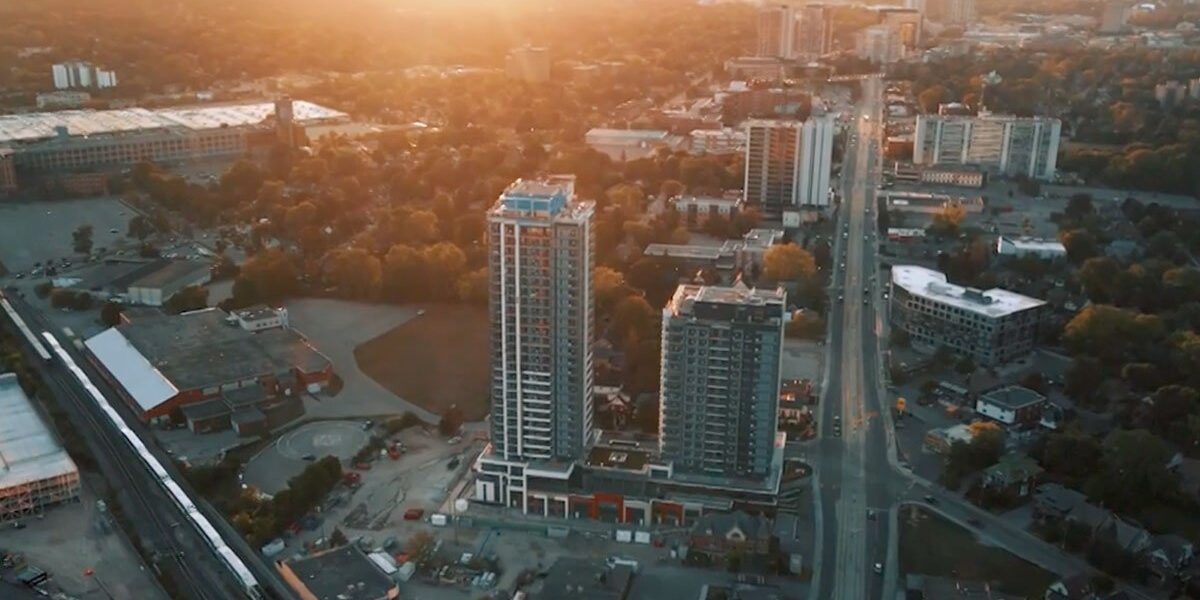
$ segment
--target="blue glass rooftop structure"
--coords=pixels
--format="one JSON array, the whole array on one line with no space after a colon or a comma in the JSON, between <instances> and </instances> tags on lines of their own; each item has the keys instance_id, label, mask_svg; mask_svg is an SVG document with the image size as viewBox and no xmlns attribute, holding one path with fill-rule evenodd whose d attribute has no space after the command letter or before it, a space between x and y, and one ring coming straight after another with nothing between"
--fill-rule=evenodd
<instances>
[{"instance_id":1,"label":"blue glass rooftop structure","mask_svg":"<svg viewBox=\"0 0 1200 600\"><path fill-rule=\"evenodd\" d=\"M517 180L506 189L499 199L500 204L507 210L525 213L535 213L555 215L563 209L571 199L574 193L574 177L553 177L540 180Z\"/></svg>"}]
</instances>

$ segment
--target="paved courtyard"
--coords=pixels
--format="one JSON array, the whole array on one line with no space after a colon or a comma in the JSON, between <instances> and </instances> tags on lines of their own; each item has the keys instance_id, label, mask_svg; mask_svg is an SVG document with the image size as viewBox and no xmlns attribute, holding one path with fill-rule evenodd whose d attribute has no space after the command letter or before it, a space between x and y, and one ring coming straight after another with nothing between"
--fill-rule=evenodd
<instances>
[{"instance_id":1,"label":"paved courtyard","mask_svg":"<svg viewBox=\"0 0 1200 600\"><path fill-rule=\"evenodd\" d=\"M292 300L287 306L291 326L309 338L317 348L333 362L334 369L344 382L344 386L336 396L318 395L315 401L305 401L307 418L363 417L396 414L410 411L430 423L437 423L437 416L396 396L360 370L354 355L357 346L382 334L417 316L418 308L381 304L375 304L316 298Z\"/></svg>"},{"instance_id":2,"label":"paved courtyard","mask_svg":"<svg viewBox=\"0 0 1200 600\"><path fill-rule=\"evenodd\" d=\"M363 429L358 421L319 421L305 424L281 436L270 446L266 448L247 463L244 470L244 483L254 486L264 493L274 494L286 488L290 479L303 471L312 462L304 457L320 458L331 455L343 460L351 458L368 441L369 433Z\"/></svg>"}]
</instances>

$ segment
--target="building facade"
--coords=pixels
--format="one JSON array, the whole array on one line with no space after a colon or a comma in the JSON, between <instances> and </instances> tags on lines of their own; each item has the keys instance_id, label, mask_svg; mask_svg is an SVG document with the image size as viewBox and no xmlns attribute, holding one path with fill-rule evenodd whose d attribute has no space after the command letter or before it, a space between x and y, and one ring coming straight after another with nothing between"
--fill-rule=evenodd
<instances>
[{"instance_id":1,"label":"building facade","mask_svg":"<svg viewBox=\"0 0 1200 600\"><path fill-rule=\"evenodd\" d=\"M859 58L877 65L885 65L898 61L902 56L902 48L899 38L890 26L885 24L879 24L864 28L857 34L856 47L856 52Z\"/></svg>"},{"instance_id":2,"label":"building facade","mask_svg":"<svg viewBox=\"0 0 1200 600\"><path fill-rule=\"evenodd\" d=\"M514 465L524 474L524 464L533 461L569 461L579 458L592 437L592 371L594 235L592 229L594 203L579 201L574 194L574 176L556 176L538 180L518 180L508 187L488 214L490 309L492 335L491 386L492 405L490 461L508 468ZM506 481L486 481L485 498L523 505L522 489Z\"/></svg>"},{"instance_id":3,"label":"building facade","mask_svg":"<svg viewBox=\"0 0 1200 600\"><path fill-rule=\"evenodd\" d=\"M972 23L976 20L976 5L975 0L927 0L925 15L929 20L943 24L964 25Z\"/></svg>"},{"instance_id":4,"label":"building facade","mask_svg":"<svg viewBox=\"0 0 1200 600\"><path fill-rule=\"evenodd\" d=\"M892 327L906 332L915 344L929 348L945 347L956 355L969 357L978 365L988 367L1004 364L1027 355L1034 349L1039 326L1047 308L1046 302L1001 289L981 290L967 288L949 283L943 273L922 267L909 265L892 266L890 289L889 317Z\"/></svg>"},{"instance_id":5,"label":"building facade","mask_svg":"<svg viewBox=\"0 0 1200 600\"><path fill-rule=\"evenodd\" d=\"M747 142L745 164L746 203L760 207L767 215L778 216L785 210L799 206L820 207L829 205L829 187L833 140L835 125L832 119L825 117L814 117L804 122L780 120L751 120L747 125Z\"/></svg>"},{"instance_id":6,"label":"building facade","mask_svg":"<svg viewBox=\"0 0 1200 600\"><path fill-rule=\"evenodd\" d=\"M1011 176L1021 175L1042 180L1051 180L1055 175L1062 123L1057 119L1045 117L1026 118L982 112L977 116L951 114L921 115L917 120L912 162L919 165L972 165L1000 174Z\"/></svg>"},{"instance_id":7,"label":"building facade","mask_svg":"<svg viewBox=\"0 0 1200 600\"><path fill-rule=\"evenodd\" d=\"M739 282L732 287L682 285L663 311L660 423L660 452L663 459L671 462L676 472L735 478L764 478L769 474L777 425L785 304L784 291L751 290Z\"/></svg>"}]
</instances>

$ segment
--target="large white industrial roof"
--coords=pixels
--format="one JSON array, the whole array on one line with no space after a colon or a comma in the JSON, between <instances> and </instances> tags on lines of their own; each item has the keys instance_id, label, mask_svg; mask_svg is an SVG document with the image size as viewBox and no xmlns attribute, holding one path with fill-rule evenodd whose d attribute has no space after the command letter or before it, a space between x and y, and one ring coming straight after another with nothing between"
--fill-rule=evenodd
<instances>
[{"instance_id":1,"label":"large white industrial roof","mask_svg":"<svg viewBox=\"0 0 1200 600\"><path fill-rule=\"evenodd\" d=\"M58 476L77 472L77 467L66 451L61 448L47 426L35 411L31 401L20 387L15 373L0 374L0 490Z\"/></svg>"},{"instance_id":2,"label":"large white industrial roof","mask_svg":"<svg viewBox=\"0 0 1200 600\"><path fill-rule=\"evenodd\" d=\"M111 328L85 341L86 346L138 405L144 411L149 411L178 394L177 388L134 347L117 328Z\"/></svg>"},{"instance_id":3,"label":"large white industrial roof","mask_svg":"<svg viewBox=\"0 0 1200 600\"><path fill-rule=\"evenodd\" d=\"M944 273L923 267L911 265L898 265L892 267L892 282L914 295L926 298L939 303L994 318L1004 316L1046 304L1044 301L1001 289L977 290L949 283Z\"/></svg>"},{"instance_id":4,"label":"large white industrial roof","mask_svg":"<svg viewBox=\"0 0 1200 600\"><path fill-rule=\"evenodd\" d=\"M86 136L165 128L178 128L200 130L251 125L259 123L274 113L274 102L254 103L155 109L135 108L111 110L80 110L0 115L0 142L23 142L53 138L56 134L55 127L65 127L70 136ZM293 111L295 122L302 124L345 119L347 114L304 101L293 101Z\"/></svg>"}]
</instances>

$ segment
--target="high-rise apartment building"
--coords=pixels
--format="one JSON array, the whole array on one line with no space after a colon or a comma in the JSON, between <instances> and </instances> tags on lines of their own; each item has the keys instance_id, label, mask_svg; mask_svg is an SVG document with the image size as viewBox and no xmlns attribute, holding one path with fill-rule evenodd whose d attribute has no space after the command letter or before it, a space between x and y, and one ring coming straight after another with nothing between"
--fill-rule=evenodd
<instances>
[{"instance_id":1,"label":"high-rise apartment building","mask_svg":"<svg viewBox=\"0 0 1200 600\"><path fill-rule=\"evenodd\" d=\"M103 89L117 86L117 77L115 72L98 68L90 63L81 61L72 61L64 63L54 64L52 68L52 75L55 89L86 88L93 87Z\"/></svg>"},{"instance_id":2,"label":"high-rise apartment building","mask_svg":"<svg viewBox=\"0 0 1200 600\"><path fill-rule=\"evenodd\" d=\"M525 467L532 462L569 462L579 458L592 437L592 403L593 369L591 345L594 318L592 276L594 264L593 203L576 199L573 176L556 176L535 180L518 180L508 187L488 213L488 230L491 338L491 450L477 485L477 498L522 507Z\"/></svg>"},{"instance_id":3,"label":"high-rise apartment building","mask_svg":"<svg viewBox=\"0 0 1200 600\"><path fill-rule=\"evenodd\" d=\"M795 11L792 6L785 4L768 4L760 8L758 18L757 41L758 39L757 57L791 58L794 47L793 37L795 33Z\"/></svg>"},{"instance_id":4,"label":"high-rise apartment building","mask_svg":"<svg viewBox=\"0 0 1200 600\"><path fill-rule=\"evenodd\" d=\"M925 165L974 165L995 173L1011 176L1021 175L1036 179L1047 180L1054 178L1062 124L1058 119L1045 117L1027 118L981 112L978 116L952 114L922 115L918 117L915 134L913 163Z\"/></svg>"},{"instance_id":5,"label":"high-rise apartment building","mask_svg":"<svg viewBox=\"0 0 1200 600\"><path fill-rule=\"evenodd\" d=\"M975 0L927 0L925 15L929 20L944 24L965 25L975 22L976 18L976 5Z\"/></svg>"},{"instance_id":6,"label":"high-rise apartment building","mask_svg":"<svg viewBox=\"0 0 1200 600\"><path fill-rule=\"evenodd\" d=\"M746 201L772 216L780 215L783 211L802 206L826 206L830 203L828 194L835 124L830 117L820 116L803 122L782 120L750 120L747 125L747 141L745 161L745 185Z\"/></svg>"},{"instance_id":7,"label":"high-rise apartment building","mask_svg":"<svg viewBox=\"0 0 1200 600\"><path fill-rule=\"evenodd\" d=\"M663 460L670 461L675 472L727 478L764 479L770 472L776 436L786 299L783 290L752 290L740 282L731 287L680 285L663 312L660 423L660 452Z\"/></svg>"},{"instance_id":8,"label":"high-rise apartment building","mask_svg":"<svg viewBox=\"0 0 1200 600\"><path fill-rule=\"evenodd\" d=\"M881 24L889 28L900 48L900 58L919 49L921 44L923 29L923 17L919 10L911 8L888 8L879 10Z\"/></svg>"},{"instance_id":9,"label":"high-rise apartment building","mask_svg":"<svg viewBox=\"0 0 1200 600\"><path fill-rule=\"evenodd\" d=\"M795 50L794 57L806 60L811 60L830 52L832 48L832 31L833 27L831 8L823 4L806 4L798 10L797 15L796 31L794 37Z\"/></svg>"},{"instance_id":10,"label":"high-rise apartment building","mask_svg":"<svg viewBox=\"0 0 1200 600\"><path fill-rule=\"evenodd\" d=\"M888 24L879 24L864 28L857 34L856 45L856 54L862 59L877 65L886 65L895 62L902 57L902 49L898 35Z\"/></svg>"},{"instance_id":11,"label":"high-rise apartment building","mask_svg":"<svg viewBox=\"0 0 1200 600\"><path fill-rule=\"evenodd\" d=\"M1126 29L1127 22L1130 6L1125 0L1111 0L1102 4L1101 13L1100 26L1099 30L1101 33L1112 34L1120 33Z\"/></svg>"}]
</instances>

